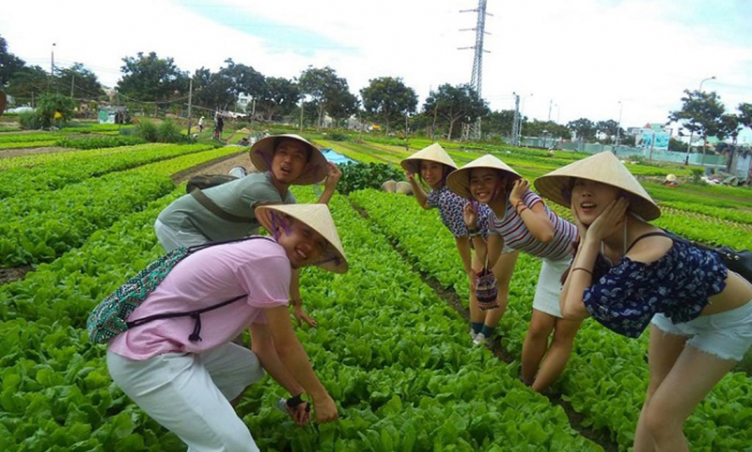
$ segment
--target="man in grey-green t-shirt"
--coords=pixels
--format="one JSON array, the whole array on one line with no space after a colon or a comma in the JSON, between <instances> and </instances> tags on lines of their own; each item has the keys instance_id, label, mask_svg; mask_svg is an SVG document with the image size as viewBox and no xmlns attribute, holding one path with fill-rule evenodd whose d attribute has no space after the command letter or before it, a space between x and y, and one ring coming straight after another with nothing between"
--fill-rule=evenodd
<instances>
[{"instance_id":1,"label":"man in grey-green t-shirt","mask_svg":"<svg viewBox=\"0 0 752 452\"><path fill-rule=\"evenodd\" d=\"M197 245L213 241L237 239L257 233L259 226L254 214L254 208L266 204L291 204L297 202L289 190L290 185L309 185L325 180L325 189L318 202L328 204L341 174L336 165L327 161L321 152L311 143L298 135L288 134L270 136L256 142L251 149L251 161L260 172L250 174L240 179L201 191L213 206L214 211L209 209L192 194L185 195L173 202L159 214L155 224L156 236L167 251L183 246ZM297 283L297 275L294 275L291 290L291 302L296 308L296 317L301 318L297 310L301 303ZM305 321L313 323L306 315Z\"/></svg>"}]
</instances>

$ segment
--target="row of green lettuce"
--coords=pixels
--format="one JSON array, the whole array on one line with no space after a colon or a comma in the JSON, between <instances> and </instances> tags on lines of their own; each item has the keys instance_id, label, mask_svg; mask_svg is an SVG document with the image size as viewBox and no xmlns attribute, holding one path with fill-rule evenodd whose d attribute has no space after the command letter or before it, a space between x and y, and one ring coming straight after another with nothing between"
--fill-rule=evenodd
<instances>
[{"instance_id":1,"label":"row of green lettuce","mask_svg":"<svg viewBox=\"0 0 752 452\"><path fill-rule=\"evenodd\" d=\"M111 173L67 185L58 190L43 192L26 191L16 196L5 199L0 207L0 266L15 266L50 261L70 249L81 245L94 231L108 227L123 215L140 210L150 202L170 192L174 185L171 178L172 174L210 160L236 153L236 148L221 148L214 150L199 152L145 165L131 170ZM198 151L200 146L192 149Z\"/></svg>"},{"instance_id":2,"label":"row of green lettuce","mask_svg":"<svg viewBox=\"0 0 752 452\"><path fill-rule=\"evenodd\" d=\"M212 149L211 145L199 145L143 144L143 145L117 147L107 154L107 158L101 158L101 154L79 155L74 164L64 161L55 162L30 168L19 167L0 172L0 199L16 196L26 195L42 191L56 190L70 184L112 172L125 170L149 163L169 159L174 157Z\"/></svg>"},{"instance_id":3,"label":"row of green lettuce","mask_svg":"<svg viewBox=\"0 0 752 452\"><path fill-rule=\"evenodd\" d=\"M647 333L638 340L630 340L612 333L590 319L584 323L577 337L573 356L560 380L554 387L583 417L583 424L606 430L619 445L620 450L629 450L647 384L649 371L646 363ZM465 300L469 294L466 279L451 236L441 223L436 212L422 210L412 198L370 190L350 194L351 199L368 213L371 222L410 258L416 268L435 278L445 287L452 288ZM752 382L745 373L732 373L723 380L697 409L687 423L685 430L695 451L737 451L752 443L752 432L747 421L752 414ZM510 303L500 325L502 347L519 359L523 340L530 320L532 300L540 266L539 260L521 254L510 286Z\"/></svg>"},{"instance_id":4,"label":"row of green lettuce","mask_svg":"<svg viewBox=\"0 0 752 452\"><path fill-rule=\"evenodd\" d=\"M468 346L465 325L421 280L381 236L351 208L347 200L337 194L331 204L350 264L350 273L336 276L313 268L304 272L302 285L307 307L319 322L319 328L298 330L319 376L337 402L342 416L338 422L319 426L316 432L297 428L271 406L284 392L269 379L251 388L237 408L263 451L355 450L374 451L537 451L560 450L595 451L603 449L573 431L564 412L522 385L507 366L493 358L488 351ZM139 212L124 217L108 229L95 232L82 247L71 250L50 264L43 264L23 280L0 287L0 449L11 451L180 451L185 447L132 404L111 382L104 363L104 347L89 344L84 327L89 310L109 292L161 253L153 232L153 221L159 211L183 192L181 187ZM296 193L301 200L312 201L315 195L310 189Z\"/></svg>"}]
</instances>

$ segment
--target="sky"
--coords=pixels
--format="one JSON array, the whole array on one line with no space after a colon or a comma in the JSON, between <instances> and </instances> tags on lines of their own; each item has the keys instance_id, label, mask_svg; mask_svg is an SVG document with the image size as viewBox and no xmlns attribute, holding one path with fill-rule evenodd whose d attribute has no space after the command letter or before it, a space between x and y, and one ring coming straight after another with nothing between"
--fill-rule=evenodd
<instances>
[{"instance_id":1,"label":"sky","mask_svg":"<svg viewBox=\"0 0 752 452\"><path fill-rule=\"evenodd\" d=\"M381 0L373 2L354 0L132 0L128 2L105 0L31 0L4 2L0 16L0 33L8 42L9 51L33 65L49 69L52 50L56 66L69 66L78 61L96 74L105 86L114 86L120 78L123 57L154 51L161 58L172 57L180 69L191 73L202 66L217 72L227 58L250 66L265 75L292 79L309 67L330 67L346 80L355 95L375 77L399 77L419 95L419 107L431 91L446 83L457 85L471 81L474 50L461 48L474 46L478 0ZM526 117L563 123L583 117L596 121L612 119L627 127L666 122L669 111L680 109L684 89L716 91L730 113L742 102L752 101L752 0L487 0L481 94L493 110L514 109L514 93L520 94L520 105ZM742 138L752 143L752 131L747 130Z\"/></svg>"}]
</instances>

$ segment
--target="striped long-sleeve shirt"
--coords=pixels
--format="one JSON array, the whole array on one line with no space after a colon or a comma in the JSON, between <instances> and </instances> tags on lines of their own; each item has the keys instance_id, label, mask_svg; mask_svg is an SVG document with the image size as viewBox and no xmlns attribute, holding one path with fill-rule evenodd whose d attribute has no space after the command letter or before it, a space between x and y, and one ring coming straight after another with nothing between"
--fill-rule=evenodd
<instances>
[{"instance_id":1,"label":"striped long-sleeve shirt","mask_svg":"<svg viewBox=\"0 0 752 452\"><path fill-rule=\"evenodd\" d=\"M572 243L578 239L578 232L575 225L559 217L547 207L541 198L529 189L522 198L525 205L531 209L538 203L543 203L547 215L554 227L554 237L551 242L545 243L536 239L526 226L514 207L507 201L504 217L500 219L493 212L489 224L489 233L501 235L504 241L505 246L516 250L520 250L537 257L558 260L572 257L573 253Z\"/></svg>"}]
</instances>

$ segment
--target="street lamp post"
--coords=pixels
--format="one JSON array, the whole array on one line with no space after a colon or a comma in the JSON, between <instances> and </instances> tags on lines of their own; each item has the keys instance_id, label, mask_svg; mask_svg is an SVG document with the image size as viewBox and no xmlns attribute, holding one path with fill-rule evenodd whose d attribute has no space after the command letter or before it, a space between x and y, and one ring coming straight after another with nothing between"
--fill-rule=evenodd
<instances>
[{"instance_id":1,"label":"street lamp post","mask_svg":"<svg viewBox=\"0 0 752 452\"><path fill-rule=\"evenodd\" d=\"M690 130L690 136L688 144L686 156L685 161L685 165L688 165L689 155L691 150L691 146L693 137L694 129ZM699 93L702 94L702 85L703 85L705 81L711 80L715 80L717 76L710 76L712 77L705 78L700 82L699 89Z\"/></svg>"},{"instance_id":2,"label":"street lamp post","mask_svg":"<svg viewBox=\"0 0 752 452\"><path fill-rule=\"evenodd\" d=\"M531 96L532 98L533 94L534 93L531 93L527 95L524 95L522 99L522 103L518 120L519 122L517 130L518 130L518 136L521 137L522 135L522 130L523 114L526 97ZM519 137L518 139L518 146L519 144Z\"/></svg>"},{"instance_id":3,"label":"street lamp post","mask_svg":"<svg viewBox=\"0 0 752 452\"><path fill-rule=\"evenodd\" d=\"M54 70L55 66L54 61L54 49L56 45L53 41L51 49L51 67L49 80L48 85L48 91L51 91L51 84L54 77Z\"/></svg>"},{"instance_id":4,"label":"street lamp post","mask_svg":"<svg viewBox=\"0 0 752 452\"><path fill-rule=\"evenodd\" d=\"M618 101L620 107L619 112L619 117L617 125L616 138L615 145L618 149L620 137L620 126L622 118L622 114L623 104L621 100Z\"/></svg>"}]
</instances>

